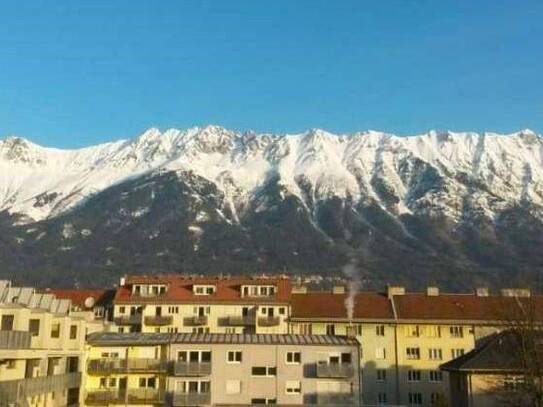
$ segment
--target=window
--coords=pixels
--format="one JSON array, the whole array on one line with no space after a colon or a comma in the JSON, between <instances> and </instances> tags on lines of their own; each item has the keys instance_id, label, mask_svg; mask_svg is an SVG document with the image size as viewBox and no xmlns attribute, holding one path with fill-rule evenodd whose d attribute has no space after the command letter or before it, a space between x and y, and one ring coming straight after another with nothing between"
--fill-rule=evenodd
<instances>
[{"instance_id":1,"label":"window","mask_svg":"<svg viewBox=\"0 0 543 407\"><path fill-rule=\"evenodd\" d=\"M426 330L427 335L430 337L441 337L441 327L439 326L428 326Z\"/></svg>"},{"instance_id":2,"label":"window","mask_svg":"<svg viewBox=\"0 0 543 407\"><path fill-rule=\"evenodd\" d=\"M375 349L375 355L376 359L386 359L386 350L384 347L380 347Z\"/></svg>"},{"instance_id":3,"label":"window","mask_svg":"<svg viewBox=\"0 0 543 407\"><path fill-rule=\"evenodd\" d=\"M385 393L378 393L377 402L382 405L383 404L387 404L387 394Z\"/></svg>"},{"instance_id":4,"label":"window","mask_svg":"<svg viewBox=\"0 0 543 407\"><path fill-rule=\"evenodd\" d=\"M30 319L29 322L29 332L30 332L32 336L38 336L40 331L40 320L38 319Z\"/></svg>"},{"instance_id":5,"label":"window","mask_svg":"<svg viewBox=\"0 0 543 407\"><path fill-rule=\"evenodd\" d=\"M69 335L70 339L76 339L77 337L77 325L71 325L70 328L70 333Z\"/></svg>"},{"instance_id":6,"label":"window","mask_svg":"<svg viewBox=\"0 0 543 407\"><path fill-rule=\"evenodd\" d=\"M240 351L228 351L227 354L227 362L230 363L241 363L242 361L242 352Z\"/></svg>"},{"instance_id":7,"label":"window","mask_svg":"<svg viewBox=\"0 0 543 407\"><path fill-rule=\"evenodd\" d=\"M451 358L454 359L463 355L464 355L464 349L452 349L451 352Z\"/></svg>"},{"instance_id":8,"label":"window","mask_svg":"<svg viewBox=\"0 0 543 407\"><path fill-rule=\"evenodd\" d=\"M407 359L420 359L420 348L410 347L408 348L406 348L406 355Z\"/></svg>"},{"instance_id":9,"label":"window","mask_svg":"<svg viewBox=\"0 0 543 407\"><path fill-rule=\"evenodd\" d=\"M16 360L14 359L9 359L7 362L6 368L9 369L15 369L16 365Z\"/></svg>"},{"instance_id":10,"label":"window","mask_svg":"<svg viewBox=\"0 0 543 407\"><path fill-rule=\"evenodd\" d=\"M252 376L275 376L276 374L276 368L274 367L252 367Z\"/></svg>"},{"instance_id":11,"label":"window","mask_svg":"<svg viewBox=\"0 0 543 407\"><path fill-rule=\"evenodd\" d=\"M386 370L384 369L378 369L376 370L377 376L377 380L378 382L382 382L386 381Z\"/></svg>"},{"instance_id":12,"label":"window","mask_svg":"<svg viewBox=\"0 0 543 407\"><path fill-rule=\"evenodd\" d=\"M107 386L107 378L105 377L101 377L99 383L99 387L102 388L106 388Z\"/></svg>"},{"instance_id":13,"label":"window","mask_svg":"<svg viewBox=\"0 0 543 407\"><path fill-rule=\"evenodd\" d=\"M429 359L432 360L442 360L442 349L438 348L430 348L429 351Z\"/></svg>"},{"instance_id":14,"label":"window","mask_svg":"<svg viewBox=\"0 0 543 407\"><path fill-rule=\"evenodd\" d=\"M120 306L119 309L119 314L125 314L125 306Z\"/></svg>"},{"instance_id":15,"label":"window","mask_svg":"<svg viewBox=\"0 0 543 407\"><path fill-rule=\"evenodd\" d=\"M406 328L406 336L411 337L419 337L420 335L420 330L418 325L407 325Z\"/></svg>"},{"instance_id":16,"label":"window","mask_svg":"<svg viewBox=\"0 0 543 407\"><path fill-rule=\"evenodd\" d=\"M341 353L341 363L344 364L350 364L352 360L351 355L351 353Z\"/></svg>"},{"instance_id":17,"label":"window","mask_svg":"<svg viewBox=\"0 0 543 407\"><path fill-rule=\"evenodd\" d=\"M226 383L226 394L240 394L241 392L241 381L239 380L227 380Z\"/></svg>"},{"instance_id":18,"label":"window","mask_svg":"<svg viewBox=\"0 0 543 407\"><path fill-rule=\"evenodd\" d=\"M115 378L110 378L109 381L109 387L116 387L117 383L117 379Z\"/></svg>"},{"instance_id":19,"label":"window","mask_svg":"<svg viewBox=\"0 0 543 407\"><path fill-rule=\"evenodd\" d=\"M442 382L442 372L440 371L430 371L429 374L429 381L432 382Z\"/></svg>"},{"instance_id":20,"label":"window","mask_svg":"<svg viewBox=\"0 0 543 407\"><path fill-rule=\"evenodd\" d=\"M54 323L52 324L51 333L51 338L59 338L60 336L60 323Z\"/></svg>"},{"instance_id":21,"label":"window","mask_svg":"<svg viewBox=\"0 0 543 407\"><path fill-rule=\"evenodd\" d=\"M383 325L377 325L376 328L376 336L385 336L385 326Z\"/></svg>"},{"instance_id":22,"label":"window","mask_svg":"<svg viewBox=\"0 0 543 407\"><path fill-rule=\"evenodd\" d=\"M197 351L179 351L177 360L183 362L198 363L207 363L211 361L211 351L201 351L195 350Z\"/></svg>"},{"instance_id":23,"label":"window","mask_svg":"<svg viewBox=\"0 0 543 407\"><path fill-rule=\"evenodd\" d=\"M408 382L417 382L421 381L421 371L419 370L409 370L408 373Z\"/></svg>"},{"instance_id":24,"label":"window","mask_svg":"<svg viewBox=\"0 0 543 407\"><path fill-rule=\"evenodd\" d=\"M139 379L139 387L142 388L155 388L156 384L156 379L157 378L153 377L144 378L143 377Z\"/></svg>"},{"instance_id":25,"label":"window","mask_svg":"<svg viewBox=\"0 0 543 407\"><path fill-rule=\"evenodd\" d=\"M326 335L335 335L335 325L333 324L327 324L326 327Z\"/></svg>"},{"instance_id":26,"label":"window","mask_svg":"<svg viewBox=\"0 0 543 407\"><path fill-rule=\"evenodd\" d=\"M503 383L503 387L504 391L509 392L516 392L522 390L525 384L524 377L520 376L508 376L504 378Z\"/></svg>"},{"instance_id":27,"label":"window","mask_svg":"<svg viewBox=\"0 0 543 407\"><path fill-rule=\"evenodd\" d=\"M285 307L280 307L278 310L278 311L280 315L284 315L285 313Z\"/></svg>"},{"instance_id":28,"label":"window","mask_svg":"<svg viewBox=\"0 0 543 407\"><path fill-rule=\"evenodd\" d=\"M125 332L124 327L119 327L118 330L119 333L124 333Z\"/></svg>"},{"instance_id":29,"label":"window","mask_svg":"<svg viewBox=\"0 0 543 407\"><path fill-rule=\"evenodd\" d=\"M9 331L13 330L14 320L14 315L3 315L1 319L0 330L5 331Z\"/></svg>"},{"instance_id":30,"label":"window","mask_svg":"<svg viewBox=\"0 0 543 407\"><path fill-rule=\"evenodd\" d=\"M301 325L300 323L300 327L299 331L301 335L311 335L312 333L312 324L308 323L302 323Z\"/></svg>"},{"instance_id":31,"label":"window","mask_svg":"<svg viewBox=\"0 0 543 407\"><path fill-rule=\"evenodd\" d=\"M299 381L291 380L287 380L285 386L285 390L286 394L300 394L301 392L301 382Z\"/></svg>"},{"instance_id":32,"label":"window","mask_svg":"<svg viewBox=\"0 0 543 407\"><path fill-rule=\"evenodd\" d=\"M413 393L409 392L408 395L408 399L410 407L411 406L422 405L422 394L420 393Z\"/></svg>"},{"instance_id":33,"label":"window","mask_svg":"<svg viewBox=\"0 0 543 407\"><path fill-rule=\"evenodd\" d=\"M451 326L450 329L450 333L451 337L463 338L463 327L459 326Z\"/></svg>"},{"instance_id":34,"label":"window","mask_svg":"<svg viewBox=\"0 0 543 407\"><path fill-rule=\"evenodd\" d=\"M287 352L286 355L286 363L289 364L300 364L301 362L301 352Z\"/></svg>"}]
</instances>

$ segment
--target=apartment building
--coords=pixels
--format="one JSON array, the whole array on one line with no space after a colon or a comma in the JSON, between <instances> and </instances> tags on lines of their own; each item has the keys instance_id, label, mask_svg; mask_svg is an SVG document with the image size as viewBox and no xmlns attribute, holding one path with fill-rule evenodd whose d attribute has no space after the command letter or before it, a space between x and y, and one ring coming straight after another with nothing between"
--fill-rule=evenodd
<instances>
[{"instance_id":1,"label":"apartment building","mask_svg":"<svg viewBox=\"0 0 543 407\"><path fill-rule=\"evenodd\" d=\"M84 319L70 315L71 304L69 300L58 299L53 294L41 293L30 287L15 287L8 281L0 281L0 405L27 406L67 406L79 404L80 388L82 381L81 368L84 364L84 352L86 323Z\"/></svg>"},{"instance_id":2,"label":"apartment building","mask_svg":"<svg viewBox=\"0 0 543 407\"><path fill-rule=\"evenodd\" d=\"M88 379L85 399L87 405L104 405L124 402L133 405L152 405L165 403L174 406L205 405L237 405L270 404L293 405L359 405L359 345L355 338L320 335L254 334L159 333L155 334L137 333L97 333L89 336L89 360L87 366Z\"/></svg>"},{"instance_id":3,"label":"apartment building","mask_svg":"<svg viewBox=\"0 0 543 407\"><path fill-rule=\"evenodd\" d=\"M507 322L512 310L531 309L531 314L543 321L543 296L526 297L530 294L524 290L505 290L499 295L490 296L487 290L478 289L475 294L443 294L435 287L429 287L425 293L406 293L403 287L388 287L387 293L361 292L355 296L353 315L349 318L345 304L347 296L344 290L336 288L333 293L315 292L293 294L291 298L291 315L288 332L295 334L354 335L361 344L360 354L361 358L363 402L369 404L399 404L413 406L427 406L436 405L447 399L449 394L447 372L440 371L440 365L473 349L478 339L507 327Z\"/></svg>"},{"instance_id":4,"label":"apartment building","mask_svg":"<svg viewBox=\"0 0 543 407\"><path fill-rule=\"evenodd\" d=\"M288 332L288 318L290 314L290 279L280 277L270 278L193 278L175 275L171 276L130 276L123 278L114 298L114 321L118 326L118 332L133 332L156 333L166 332L193 333L246 333L279 334Z\"/></svg>"}]
</instances>

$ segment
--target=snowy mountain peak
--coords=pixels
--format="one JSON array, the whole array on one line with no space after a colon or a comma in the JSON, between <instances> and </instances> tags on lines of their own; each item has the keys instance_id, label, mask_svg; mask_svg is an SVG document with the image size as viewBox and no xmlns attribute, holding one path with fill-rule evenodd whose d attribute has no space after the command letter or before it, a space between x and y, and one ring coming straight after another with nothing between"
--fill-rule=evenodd
<instances>
[{"instance_id":1,"label":"snowy mountain peak","mask_svg":"<svg viewBox=\"0 0 543 407\"><path fill-rule=\"evenodd\" d=\"M134 139L108 143L76 150L62 150L40 147L23 138L11 137L0 142L0 210L22 214L37 220L61 214L82 203L89 197L115 184L153 171L174 170L190 171L216 185L229 201L233 211L242 210L270 179L278 179L283 187L309 207L323 200L335 197L366 203L372 202L386 209L392 216L422 212L432 215L444 215L456 221L464 217L467 203L475 211L491 218L504 208L528 202L538 207L543 205L543 138L527 129L509 135L465 133L432 130L423 135L403 137L377 131L358 132L350 135L336 135L321 129L312 129L304 133L287 135L242 133L211 125L183 130L150 128Z\"/></svg>"}]
</instances>

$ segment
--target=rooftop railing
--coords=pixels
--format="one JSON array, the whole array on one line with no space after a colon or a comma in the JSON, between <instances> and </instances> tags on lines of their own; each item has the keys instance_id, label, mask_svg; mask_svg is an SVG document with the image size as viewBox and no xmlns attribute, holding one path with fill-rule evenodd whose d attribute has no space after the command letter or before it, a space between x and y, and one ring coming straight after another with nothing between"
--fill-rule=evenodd
<instances>
[{"instance_id":1,"label":"rooftop railing","mask_svg":"<svg viewBox=\"0 0 543 407\"><path fill-rule=\"evenodd\" d=\"M30 349L31 347L32 333L27 331L4 331L0 330L0 349Z\"/></svg>"}]
</instances>

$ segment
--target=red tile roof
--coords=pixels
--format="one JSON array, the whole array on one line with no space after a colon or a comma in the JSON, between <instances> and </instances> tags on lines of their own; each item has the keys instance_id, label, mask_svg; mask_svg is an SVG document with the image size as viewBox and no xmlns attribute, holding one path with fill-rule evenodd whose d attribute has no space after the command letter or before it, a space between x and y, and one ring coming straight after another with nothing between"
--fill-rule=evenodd
<instances>
[{"instance_id":1,"label":"red tile roof","mask_svg":"<svg viewBox=\"0 0 543 407\"><path fill-rule=\"evenodd\" d=\"M347 310L345 303L347 294L336 294L325 292L314 292L303 294L293 294L291 297L291 312L292 318L325 319L329 318L340 319L348 319ZM386 295L373 292L361 292L356 295L353 317L356 319L377 319L381 320L394 319L394 316L391 304Z\"/></svg>"},{"instance_id":2,"label":"red tile roof","mask_svg":"<svg viewBox=\"0 0 543 407\"><path fill-rule=\"evenodd\" d=\"M260 278L256 279L235 277L229 278L212 278L208 277L196 278L191 278L174 275L160 276L130 276L126 278L125 285L117 289L115 303L271 303L288 303L290 299L291 285L290 278ZM152 297L133 296L130 287L134 284L167 284L167 289L164 294ZM241 297L241 289L242 285L274 285L276 289L276 295L269 297ZM193 290L193 285L213 285L217 288L212 295L194 295Z\"/></svg>"},{"instance_id":3,"label":"red tile roof","mask_svg":"<svg viewBox=\"0 0 543 407\"><path fill-rule=\"evenodd\" d=\"M109 289L48 289L43 291L54 295L60 299L70 299L73 305L83 310L91 310L95 304L96 305L103 305L112 300L115 290ZM93 306L88 307L85 301L89 298L93 298L94 302Z\"/></svg>"},{"instance_id":4,"label":"red tile roof","mask_svg":"<svg viewBox=\"0 0 543 407\"><path fill-rule=\"evenodd\" d=\"M437 296L431 296L421 293L409 293L409 294L393 296L398 318L402 320L452 320L489 321L519 319L521 310L519 303L527 313L532 315L536 319L543 320L543 296L539 295L523 298L496 296L478 296L474 294L441 294Z\"/></svg>"}]
</instances>

